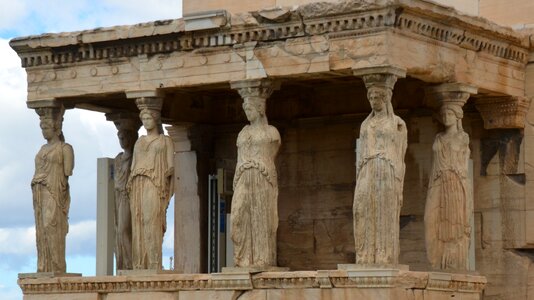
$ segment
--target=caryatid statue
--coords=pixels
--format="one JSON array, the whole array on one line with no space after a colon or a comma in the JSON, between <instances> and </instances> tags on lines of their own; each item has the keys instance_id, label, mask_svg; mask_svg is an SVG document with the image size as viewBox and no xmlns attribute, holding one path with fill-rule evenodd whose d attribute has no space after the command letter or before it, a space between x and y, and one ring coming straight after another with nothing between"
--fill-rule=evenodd
<instances>
[{"instance_id":1,"label":"caryatid statue","mask_svg":"<svg viewBox=\"0 0 534 300\"><path fill-rule=\"evenodd\" d=\"M118 154L114 160L115 220L114 218L115 232L115 248L116 266L117 270L132 270L132 223L130 201L127 189L127 184L132 163L134 145L138 137L138 131L141 124L139 117L135 114L117 113L106 114L107 119L113 121L118 131L117 134L120 146L124 151Z\"/></svg>"},{"instance_id":2,"label":"caryatid statue","mask_svg":"<svg viewBox=\"0 0 534 300\"><path fill-rule=\"evenodd\" d=\"M148 134L140 137L135 144L130 176L128 182L128 189L130 201L132 218L132 247L133 269L147 269L160 270L162 266L162 249L163 237L166 230L166 212L171 198L174 193L173 182L174 168L173 164L174 150L171 138L163 134L161 119L162 98L148 97L142 97L135 100L140 112L139 116Z\"/></svg>"},{"instance_id":3,"label":"caryatid statue","mask_svg":"<svg viewBox=\"0 0 534 300\"><path fill-rule=\"evenodd\" d=\"M357 174L353 208L354 220L354 232L356 251L356 264L369 265L393 265L398 264L399 250L399 220L402 203L405 168L404 159L407 147L407 129L404 121L394 113L391 101L393 88L398 76L394 73L363 74L364 82L367 88L367 94L372 110L370 114L363 122L360 129L360 138L357 163ZM394 69L396 71L404 73L400 70Z\"/></svg>"},{"instance_id":4,"label":"caryatid statue","mask_svg":"<svg viewBox=\"0 0 534 300\"><path fill-rule=\"evenodd\" d=\"M238 135L237 142L238 155L234 179L234 191L231 210L231 224L232 240L234 244L234 262L237 267L271 267L277 265L276 244L278 221L278 211L277 207L278 193L277 175L275 161L281 142L280 134L276 128L268 124L266 113L266 100L271 94L274 88L271 81L244 81L232 83L232 87L237 90L244 100L243 108L250 124L245 126Z\"/></svg>"},{"instance_id":5,"label":"caryatid statue","mask_svg":"<svg viewBox=\"0 0 534 300\"><path fill-rule=\"evenodd\" d=\"M462 122L463 114L463 106L469 97L469 93L458 88L450 91L450 83L426 91L437 100L440 105L439 113L440 119L444 126L444 131L437 134L432 148L433 152L432 167L430 175L424 216L427 256L433 269L440 270L452 270L463 271L468 270L468 258L470 238L472 231L471 224L472 212L471 185L468 178L468 166L470 154L468 134L463 130Z\"/></svg>"},{"instance_id":6,"label":"caryatid statue","mask_svg":"<svg viewBox=\"0 0 534 300\"><path fill-rule=\"evenodd\" d=\"M65 142L62 130L62 126L64 110L62 107L51 107L37 108L36 110L40 118L40 125L43 136L47 142L40 149L35 158L35 173L31 182L35 220L36 232L38 272L66 273L65 249L66 237L69 228L68 219L70 200L68 177L72 175L74 164L74 157L73 148Z\"/></svg>"}]
</instances>

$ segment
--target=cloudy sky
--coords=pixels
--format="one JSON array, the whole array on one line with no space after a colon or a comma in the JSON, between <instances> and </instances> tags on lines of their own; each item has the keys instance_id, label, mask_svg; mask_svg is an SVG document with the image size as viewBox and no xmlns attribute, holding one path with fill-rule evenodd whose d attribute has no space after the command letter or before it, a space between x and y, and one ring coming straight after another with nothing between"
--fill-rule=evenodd
<instances>
[{"instance_id":1,"label":"cloudy sky","mask_svg":"<svg viewBox=\"0 0 534 300\"><path fill-rule=\"evenodd\" d=\"M0 278L0 300L22 299L22 295L16 283L17 273L36 272L35 232L30 184L34 168L34 156L45 141L40 132L38 118L34 111L26 108L26 75L17 56L7 44L11 38L48 32L63 32L107 26L131 24L162 19L181 18L181 0L151 0L148 6L147 1L135 0L0 0L0 108L0 191ZM70 231L67 237L67 271L91 275L95 273L96 201L96 158L101 157L113 157L120 151L114 126L106 121L103 114L79 110L66 111L63 128L66 141L73 146L75 153L75 167L73 176L69 180L71 191ZM172 254L172 239L166 239L164 246L164 264L168 266L168 259Z\"/></svg>"}]
</instances>

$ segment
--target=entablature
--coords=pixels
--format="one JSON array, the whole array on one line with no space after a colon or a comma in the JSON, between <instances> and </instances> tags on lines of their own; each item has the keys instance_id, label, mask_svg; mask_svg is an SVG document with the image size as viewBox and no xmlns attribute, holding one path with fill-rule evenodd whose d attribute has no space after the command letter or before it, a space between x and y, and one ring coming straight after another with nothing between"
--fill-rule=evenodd
<instances>
[{"instance_id":1,"label":"entablature","mask_svg":"<svg viewBox=\"0 0 534 300\"><path fill-rule=\"evenodd\" d=\"M230 15L220 12L205 14L206 22L202 23L202 14L179 19L69 33L51 34L13 39L10 44L18 53L28 74L28 102L52 98L56 99L103 95L123 95L127 90L178 89L199 86L228 85L233 81L268 78L287 80L307 78L316 79L348 76L354 70L385 65L396 65L406 70L407 76L430 83L459 82L479 87L481 94L523 96L525 85L525 66L528 60L529 42L527 36L507 28L498 26L484 19L462 15L452 9L421 0L389 0L373 3L357 0L335 3L313 3L290 9L282 8ZM188 19L196 22L193 30L186 31Z\"/></svg>"},{"instance_id":2,"label":"entablature","mask_svg":"<svg viewBox=\"0 0 534 300\"><path fill-rule=\"evenodd\" d=\"M121 26L68 33L48 34L13 39L10 44L20 55L23 67L28 68L43 65L63 65L89 60L110 60L115 58L142 55L151 55L176 51L187 51L209 47L233 46L249 42L270 42L299 37L327 34L332 38L365 34L371 31L391 28L412 33L468 49L489 53L494 56L521 63L525 63L527 59L528 38L510 29L498 26L483 19L461 15L452 9L419 0L391 0L370 4L364 1L346 1L338 3L312 3L290 10L283 8L276 18L268 19L269 15L258 12L228 16L228 24L216 29L186 31L187 25L184 19L151 22L129 26Z\"/></svg>"}]
</instances>

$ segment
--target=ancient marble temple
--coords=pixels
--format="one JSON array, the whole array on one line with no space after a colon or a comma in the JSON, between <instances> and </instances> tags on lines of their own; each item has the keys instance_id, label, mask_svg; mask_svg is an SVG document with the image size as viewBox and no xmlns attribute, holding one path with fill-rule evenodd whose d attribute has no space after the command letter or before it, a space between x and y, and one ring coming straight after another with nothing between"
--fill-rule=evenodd
<instances>
[{"instance_id":1,"label":"ancient marble temple","mask_svg":"<svg viewBox=\"0 0 534 300\"><path fill-rule=\"evenodd\" d=\"M534 95L533 30L504 27L482 17L505 20L492 1L344 0L184 1L184 18L75 32L15 38L10 42L28 76L28 108L36 110L46 143L36 155L35 175L31 183L35 214L38 257L37 273L19 275L19 284L26 299L343 299L482 299L531 299L533 261L529 253L534 246L534 199L529 192L534 182L534 133L530 97ZM117 127L117 141L124 150L113 159L109 212L109 229L117 234L111 245L117 264L116 272L94 277L79 276L65 264L65 243L68 227L69 191L68 177L78 176L73 163L76 150L62 134L62 117L74 109L88 109L103 113ZM228 215L224 229L217 227L219 246L212 246L213 212L211 202L215 193ZM174 270L163 270L162 237L171 225L174 230ZM213 251L225 248L225 259L213 260ZM165 224L165 214L174 214L175 224ZM136 133L142 124L148 134L140 136ZM528 14L513 10L515 15L528 20ZM174 211L166 211L170 201L174 201Z\"/></svg>"}]
</instances>

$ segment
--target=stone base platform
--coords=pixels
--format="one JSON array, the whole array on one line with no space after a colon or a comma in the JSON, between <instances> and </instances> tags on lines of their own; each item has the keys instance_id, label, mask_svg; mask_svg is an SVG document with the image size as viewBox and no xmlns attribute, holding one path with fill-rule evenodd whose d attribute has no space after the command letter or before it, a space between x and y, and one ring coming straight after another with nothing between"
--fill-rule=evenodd
<instances>
[{"instance_id":1,"label":"stone base platform","mask_svg":"<svg viewBox=\"0 0 534 300\"><path fill-rule=\"evenodd\" d=\"M365 270L358 271L334 270L310 271L247 273L189 274L167 274L116 276L35 278L20 278L18 283L24 294L24 300L115 300L119 299L140 300L151 299L166 300L211 299L216 300L246 299L265 300L290 299L384 299L407 300L451 299L474 300L481 299L481 293L486 283L486 278L481 276L430 272L418 272L398 270L381 271Z\"/></svg>"}]
</instances>

